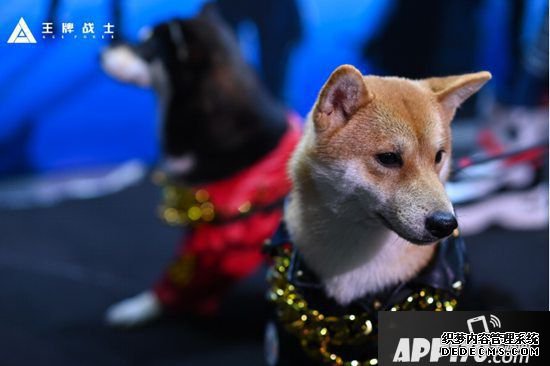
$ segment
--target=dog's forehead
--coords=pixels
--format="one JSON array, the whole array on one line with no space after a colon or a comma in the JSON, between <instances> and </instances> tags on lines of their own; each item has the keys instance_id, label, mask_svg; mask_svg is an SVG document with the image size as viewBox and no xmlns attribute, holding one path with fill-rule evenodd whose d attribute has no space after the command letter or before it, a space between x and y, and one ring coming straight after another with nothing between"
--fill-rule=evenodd
<instances>
[{"instance_id":1,"label":"dog's forehead","mask_svg":"<svg viewBox=\"0 0 550 366\"><path fill-rule=\"evenodd\" d=\"M365 107L366 111L362 116L364 120L360 125L386 137L421 140L425 138L435 139L445 132L439 112L439 106L432 92L417 81L399 78L365 77L365 82L369 91L374 95L373 101Z\"/></svg>"},{"instance_id":2,"label":"dog's forehead","mask_svg":"<svg viewBox=\"0 0 550 366\"><path fill-rule=\"evenodd\" d=\"M366 77L365 81L369 89L374 95L373 107L377 109L379 113L387 115L392 121L384 121L404 124L416 130L421 130L425 128L427 123L436 122L440 118L437 112L438 105L432 92L416 81L398 78L371 78Z\"/></svg>"},{"instance_id":3,"label":"dog's forehead","mask_svg":"<svg viewBox=\"0 0 550 366\"><path fill-rule=\"evenodd\" d=\"M449 140L449 128L441 119L438 104L432 92L419 83L411 80L394 78L364 77L367 88L374 98L357 112L347 124L337 133L332 136L327 143L321 143L318 151L322 157L332 158L336 156L341 159L355 158L376 153L389 151L414 152L431 157L433 150L445 146Z\"/></svg>"}]
</instances>

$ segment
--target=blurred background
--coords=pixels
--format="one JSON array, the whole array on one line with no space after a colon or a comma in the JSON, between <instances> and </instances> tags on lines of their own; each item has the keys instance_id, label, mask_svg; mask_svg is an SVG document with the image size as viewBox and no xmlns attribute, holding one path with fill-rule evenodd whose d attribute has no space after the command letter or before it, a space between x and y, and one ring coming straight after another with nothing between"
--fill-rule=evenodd
<instances>
[{"instance_id":1,"label":"blurred background","mask_svg":"<svg viewBox=\"0 0 550 366\"><path fill-rule=\"evenodd\" d=\"M179 17L194 16L204 1L102 0L8 0L0 2L0 345L1 365L69 364L84 365L218 365L221 357L227 365L262 365L263 295L263 272L240 284L230 295L219 318L205 322L188 319L167 319L145 328L129 332L115 331L102 325L105 307L148 286L170 259L181 232L164 226L155 216L160 191L150 181L149 174L159 159L156 100L152 90L118 83L102 72L98 56L112 39L61 39L44 33L43 22L95 22L98 31L107 22L113 23L116 41L136 42L141 28ZM419 1L377 0L271 0L267 1L223 0L218 1L220 12L237 33L242 52L274 96L303 117L307 114L329 72L342 63L354 64L365 73L416 78L490 70L494 79L459 111L453 127L457 171L448 188L464 226L471 266L471 280L465 302L470 308L517 310L548 310L548 0L423 0ZM12 44L6 42L22 16L36 38L37 44Z\"/></svg>"}]
</instances>

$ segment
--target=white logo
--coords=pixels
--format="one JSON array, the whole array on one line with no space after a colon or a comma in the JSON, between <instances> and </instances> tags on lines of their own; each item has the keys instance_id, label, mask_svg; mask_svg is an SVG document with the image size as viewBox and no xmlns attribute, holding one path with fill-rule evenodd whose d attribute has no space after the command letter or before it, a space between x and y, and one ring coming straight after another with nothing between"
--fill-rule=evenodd
<instances>
[{"instance_id":1,"label":"white logo","mask_svg":"<svg viewBox=\"0 0 550 366\"><path fill-rule=\"evenodd\" d=\"M485 332L488 333L490 332L488 326L487 321L485 316L479 316L467 320L467 324L469 332L472 333ZM501 323L499 318L491 314L489 322L493 328L501 328ZM476 332L476 322L480 325L482 329L478 327L478 331Z\"/></svg>"},{"instance_id":2,"label":"white logo","mask_svg":"<svg viewBox=\"0 0 550 366\"><path fill-rule=\"evenodd\" d=\"M36 40L33 35L23 17L21 17L8 40L7 43L36 43Z\"/></svg>"},{"instance_id":3,"label":"white logo","mask_svg":"<svg viewBox=\"0 0 550 366\"><path fill-rule=\"evenodd\" d=\"M501 323L499 318L494 315L491 314L490 317L490 323L493 327L494 328L501 328Z\"/></svg>"},{"instance_id":4,"label":"white logo","mask_svg":"<svg viewBox=\"0 0 550 366\"><path fill-rule=\"evenodd\" d=\"M475 328L476 328L475 324L477 323L481 325L482 329L479 329L478 332L484 332L488 333L490 331L489 330L485 316L479 316L467 320L467 324L469 332L472 333L477 333Z\"/></svg>"}]
</instances>

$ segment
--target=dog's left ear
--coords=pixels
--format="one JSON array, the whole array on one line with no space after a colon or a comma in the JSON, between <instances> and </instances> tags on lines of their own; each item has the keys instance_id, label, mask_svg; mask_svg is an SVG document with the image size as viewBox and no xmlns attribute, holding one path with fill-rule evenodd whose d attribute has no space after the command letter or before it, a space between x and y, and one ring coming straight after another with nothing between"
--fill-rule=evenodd
<instances>
[{"instance_id":1,"label":"dog's left ear","mask_svg":"<svg viewBox=\"0 0 550 366\"><path fill-rule=\"evenodd\" d=\"M449 120L453 118L457 108L468 98L479 90L492 77L490 73L486 71L454 76L429 78L424 80L430 88L435 94L438 101L442 106L444 113Z\"/></svg>"},{"instance_id":2,"label":"dog's left ear","mask_svg":"<svg viewBox=\"0 0 550 366\"><path fill-rule=\"evenodd\" d=\"M333 72L321 90L316 104L313 110L313 120L318 133L325 130L343 126L359 109L367 104L373 98L367 89L362 74L354 67L350 65L342 65Z\"/></svg>"}]
</instances>

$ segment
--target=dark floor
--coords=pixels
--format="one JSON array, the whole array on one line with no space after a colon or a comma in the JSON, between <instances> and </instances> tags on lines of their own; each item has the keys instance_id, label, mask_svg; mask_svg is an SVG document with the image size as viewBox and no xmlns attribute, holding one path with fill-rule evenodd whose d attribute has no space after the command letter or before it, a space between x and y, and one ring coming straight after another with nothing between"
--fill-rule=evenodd
<instances>
[{"instance_id":1,"label":"dark floor","mask_svg":"<svg viewBox=\"0 0 550 366\"><path fill-rule=\"evenodd\" d=\"M165 227L154 216L158 191L151 184L144 183L115 195L93 200L68 202L52 208L17 211L0 211L0 366L30 365L159 365L262 365L261 336L266 308L262 300L263 279L261 273L239 286L228 299L220 318L215 321L203 322L181 319L168 319L154 325L131 332L111 330L102 324L103 312L108 305L142 290L152 282L170 258L180 234L178 230ZM541 310L548 310L548 232L511 232L495 229L479 236L467 238L472 275L465 303L475 308Z\"/></svg>"}]
</instances>

